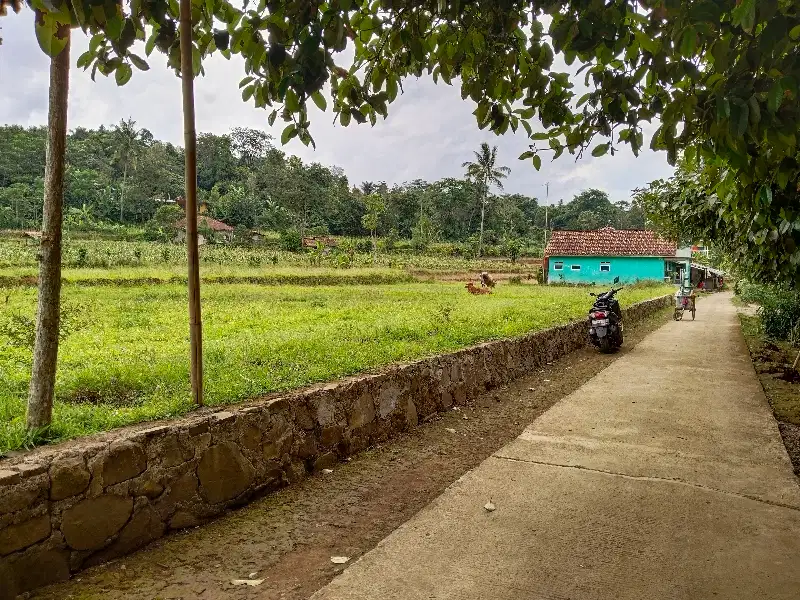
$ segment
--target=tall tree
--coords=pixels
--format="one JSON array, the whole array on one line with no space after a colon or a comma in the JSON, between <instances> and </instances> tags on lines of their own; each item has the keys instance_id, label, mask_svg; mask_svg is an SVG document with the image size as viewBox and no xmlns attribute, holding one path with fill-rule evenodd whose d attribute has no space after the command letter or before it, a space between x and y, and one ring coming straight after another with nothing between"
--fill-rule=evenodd
<instances>
[{"instance_id":1,"label":"tall tree","mask_svg":"<svg viewBox=\"0 0 800 600\"><path fill-rule=\"evenodd\" d=\"M57 38L64 46L51 58L49 92L48 133L45 167L45 182L39 277L38 304L37 309L35 342L27 412L27 428L37 432L51 423L58 350L60 317L62 214L64 189L65 155L67 132L67 113L70 59L70 26L63 24L58 27Z\"/></svg>"},{"instance_id":2,"label":"tall tree","mask_svg":"<svg viewBox=\"0 0 800 600\"><path fill-rule=\"evenodd\" d=\"M121 163L123 173L121 189L120 190L119 217L120 223L124 222L124 209L127 184L129 170L136 168L136 161L141 153L143 144L141 131L136 128L136 121L130 118L121 120L119 124L114 127L114 135L116 158L120 165Z\"/></svg>"},{"instance_id":3,"label":"tall tree","mask_svg":"<svg viewBox=\"0 0 800 600\"><path fill-rule=\"evenodd\" d=\"M485 213L488 200L490 187L495 186L501 190L503 189L502 181L512 170L507 166L497 166L497 146L491 147L485 141L481 146L480 151L474 151L476 161L463 163L462 167L466 168L466 176L475 183L481 209L480 220L480 229L478 249L477 253L478 257L482 256L484 229Z\"/></svg>"},{"instance_id":4,"label":"tall tree","mask_svg":"<svg viewBox=\"0 0 800 600\"><path fill-rule=\"evenodd\" d=\"M377 257L377 232L380 216L385 212L386 206L385 201L379 193L372 193L364 196L364 203L366 207L366 212L362 218L363 225L370 233L372 242L373 258L373 262Z\"/></svg>"}]
</instances>

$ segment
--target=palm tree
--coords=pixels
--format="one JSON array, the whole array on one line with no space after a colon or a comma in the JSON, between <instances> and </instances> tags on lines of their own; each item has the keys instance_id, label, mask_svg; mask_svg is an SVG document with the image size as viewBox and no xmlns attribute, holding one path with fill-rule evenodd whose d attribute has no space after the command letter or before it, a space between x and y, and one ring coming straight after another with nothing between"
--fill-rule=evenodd
<instances>
[{"instance_id":1,"label":"palm tree","mask_svg":"<svg viewBox=\"0 0 800 600\"><path fill-rule=\"evenodd\" d=\"M482 250L484 229L485 209L487 205L490 186L495 185L498 189L503 190L502 180L511 172L510 168L503 166L496 166L497 146L490 148L487 142L483 142L479 152L474 152L476 158L475 162L465 162L462 166L467 169L466 176L475 183L481 206L480 233L478 251L478 257L482 256Z\"/></svg>"},{"instance_id":2,"label":"palm tree","mask_svg":"<svg viewBox=\"0 0 800 600\"><path fill-rule=\"evenodd\" d=\"M137 159L140 153L143 144L142 131L136 129L136 121L130 118L121 120L119 124L114 126L114 136L116 147L116 158L122 164L123 170L123 177L120 195L120 222L122 222L124 217L124 204L126 188L126 182L129 168L135 168Z\"/></svg>"}]
</instances>

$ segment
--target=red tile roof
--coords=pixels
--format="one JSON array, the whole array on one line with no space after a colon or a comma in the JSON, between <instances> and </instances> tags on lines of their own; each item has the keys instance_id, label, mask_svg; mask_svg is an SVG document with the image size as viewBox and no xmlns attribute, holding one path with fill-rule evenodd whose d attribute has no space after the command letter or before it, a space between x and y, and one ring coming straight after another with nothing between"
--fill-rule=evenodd
<instances>
[{"instance_id":1,"label":"red tile roof","mask_svg":"<svg viewBox=\"0 0 800 600\"><path fill-rule=\"evenodd\" d=\"M204 222L212 231L219 232L230 232L235 231L233 227L223 222L204 215L198 215L198 226L201 226ZM181 229L184 229L186 225L186 219L184 218L176 222L176 226Z\"/></svg>"},{"instance_id":2,"label":"red tile roof","mask_svg":"<svg viewBox=\"0 0 800 600\"><path fill-rule=\"evenodd\" d=\"M652 231L646 230L617 230L611 227L607 227L597 230L577 231L553 230L545 252L545 256L653 256L674 257L677 250L676 244L665 240Z\"/></svg>"}]
</instances>

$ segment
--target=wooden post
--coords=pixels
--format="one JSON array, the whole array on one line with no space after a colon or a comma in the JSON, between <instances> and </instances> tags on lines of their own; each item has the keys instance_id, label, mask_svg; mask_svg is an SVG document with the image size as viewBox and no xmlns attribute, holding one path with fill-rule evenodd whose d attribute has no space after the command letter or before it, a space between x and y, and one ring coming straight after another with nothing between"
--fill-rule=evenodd
<instances>
[{"instance_id":1,"label":"wooden post","mask_svg":"<svg viewBox=\"0 0 800 600\"><path fill-rule=\"evenodd\" d=\"M70 57L70 32L68 26L62 26L59 36L66 37L66 45L60 53L51 59L49 90L48 135L46 153L42 232L40 254L38 301L32 373L29 389L27 413L27 429L34 431L47 427L51 424L58 351L60 318L62 215L67 127L67 115Z\"/></svg>"},{"instance_id":2,"label":"wooden post","mask_svg":"<svg viewBox=\"0 0 800 600\"><path fill-rule=\"evenodd\" d=\"M197 194L196 139L195 123L192 48L191 0L180 0L180 42L185 154L185 194L186 236L188 263L188 287L190 328L191 378L193 400L198 407L203 405L202 325L201 314L197 215L198 215Z\"/></svg>"}]
</instances>

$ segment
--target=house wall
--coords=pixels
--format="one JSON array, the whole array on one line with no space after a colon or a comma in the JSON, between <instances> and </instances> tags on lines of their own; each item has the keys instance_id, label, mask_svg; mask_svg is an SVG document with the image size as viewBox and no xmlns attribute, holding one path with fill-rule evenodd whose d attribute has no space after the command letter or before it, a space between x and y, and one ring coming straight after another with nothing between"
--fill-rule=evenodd
<instances>
[{"instance_id":1,"label":"house wall","mask_svg":"<svg viewBox=\"0 0 800 600\"><path fill-rule=\"evenodd\" d=\"M576 283L586 283L607 284L612 283L615 277L619 277L620 282L631 283L640 280L654 280L663 281L665 259L661 257L606 257L586 256L570 257L550 256L548 263L548 282L555 283L562 281ZM601 262L610 262L610 272L601 272ZM557 263L563 263L563 270L556 270ZM580 270L572 270L573 265L580 266Z\"/></svg>"}]
</instances>

